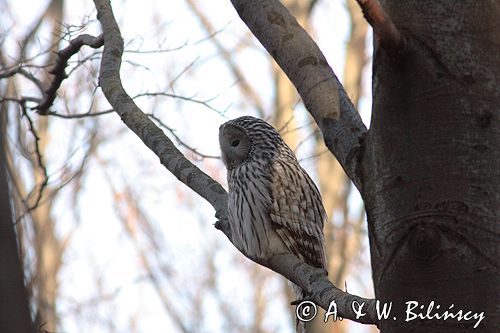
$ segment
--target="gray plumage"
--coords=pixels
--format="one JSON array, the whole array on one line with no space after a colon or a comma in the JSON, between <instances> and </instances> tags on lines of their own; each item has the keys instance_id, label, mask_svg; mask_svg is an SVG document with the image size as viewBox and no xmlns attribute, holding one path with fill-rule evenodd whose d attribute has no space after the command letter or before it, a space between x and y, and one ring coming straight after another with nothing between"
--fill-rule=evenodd
<instances>
[{"instance_id":1,"label":"gray plumage","mask_svg":"<svg viewBox=\"0 0 500 333\"><path fill-rule=\"evenodd\" d=\"M264 121L250 116L245 116L227 122L219 128L219 138L223 161L227 168L227 172L229 191L228 214L234 245L249 257L257 259L265 259L277 254L291 253L310 265L320 268L326 268L323 227L327 219L319 191L312 180L298 162L293 153L273 127ZM305 295L296 295L300 298Z\"/></svg>"}]
</instances>

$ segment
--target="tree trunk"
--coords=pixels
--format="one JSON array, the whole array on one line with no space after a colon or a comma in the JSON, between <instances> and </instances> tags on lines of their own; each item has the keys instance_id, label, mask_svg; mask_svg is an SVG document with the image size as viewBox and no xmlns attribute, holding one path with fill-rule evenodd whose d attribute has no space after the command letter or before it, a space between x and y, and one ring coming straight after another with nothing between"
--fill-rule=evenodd
<instances>
[{"instance_id":1,"label":"tree trunk","mask_svg":"<svg viewBox=\"0 0 500 333\"><path fill-rule=\"evenodd\" d=\"M375 47L373 73L373 111L370 131L367 137L364 159L363 195L368 217L373 276L377 299L394 303L389 319L380 321L381 332L462 332L475 331L473 327L480 319L480 312L485 312L477 331L494 332L500 321L498 298L500 294L499 266L500 178L500 3L496 1L409 1L387 0L381 1L388 15L405 37L406 48L390 55L383 49ZM451 313L473 311L478 316L476 320L438 319L446 310ZM418 307L408 312L410 301L418 301ZM413 314L419 314L429 320L412 319ZM433 300L435 309L428 311Z\"/></svg>"},{"instance_id":2,"label":"tree trunk","mask_svg":"<svg viewBox=\"0 0 500 333\"><path fill-rule=\"evenodd\" d=\"M56 222L52 216L52 209L54 201L54 188L49 185L45 190L39 204L32 214L34 232L34 247L37 253L34 284L36 289L37 295L36 300L37 306L36 325L50 332L56 331L58 319L57 314L56 305L58 293L58 275L62 262L62 258L64 250L60 239L56 232ZM52 34L51 44L53 51L57 51L61 38L61 22L63 22L63 16L64 0L53 0L47 10L47 15L44 21L51 24ZM49 125L50 118L46 117L38 117L38 126L39 146L43 160L47 156L46 151L50 140ZM33 172L36 184L41 184L43 181L43 176L38 170L34 169ZM56 62L57 56L55 53L51 53L46 64L52 64ZM51 78L47 77L43 82L44 87L48 87Z\"/></svg>"},{"instance_id":3,"label":"tree trunk","mask_svg":"<svg viewBox=\"0 0 500 333\"><path fill-rule=\"evenodd\" d=\"M0 332L30 333L34 332L31 321L27 294L24 285L23 271L18 251L11 211L9 193L10 193L7 180L5 145L4 141L6 136L5 117L5 113L0 113ZM6 111L2 107L0 111Z\"/></svg>"}]
</instances>

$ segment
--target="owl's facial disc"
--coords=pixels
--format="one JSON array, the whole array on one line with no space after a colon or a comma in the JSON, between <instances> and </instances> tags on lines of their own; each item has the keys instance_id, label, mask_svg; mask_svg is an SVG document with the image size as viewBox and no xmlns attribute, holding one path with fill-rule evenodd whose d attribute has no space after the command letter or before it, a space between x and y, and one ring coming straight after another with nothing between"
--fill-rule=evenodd
<instances>
[{"instance_id":1,"label":"owl's facial disc","mask_svg":"<svg viewBox=\"0 0 500 333\"><path fill-rule=\"evenodd\" d=\"M251 142L246 132L242 129L235 126L227 125L225 126L221 126L219 130L219 140L222 154L222 158L224 163L229 170L245 162L251 149Z\"/></svg>"}]
</instances>

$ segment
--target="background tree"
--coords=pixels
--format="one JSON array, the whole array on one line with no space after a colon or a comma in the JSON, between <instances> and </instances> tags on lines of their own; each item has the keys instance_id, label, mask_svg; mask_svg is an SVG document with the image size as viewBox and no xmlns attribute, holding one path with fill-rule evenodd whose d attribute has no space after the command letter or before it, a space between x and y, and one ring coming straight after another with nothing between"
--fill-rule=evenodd
<instances>
[{"instance_id":1,"label":"background tree","mask_svg":"<svg viewBox=\"0 0 500 333\"><path fill-rule=\"evenodd\" d=\"M33 332L29 308L28 299L24 284L23 272L18 250L11 210L7 174L6 162L5 146L3 140L3 136L0 136L0 245L1 243L0 252L2 255L0 258L0 267L3 267L0 274L0 313L0 329L3 331L13 331L22 333ZM5 132L5 117L0 114L0 129Z\"/></svg>"}]
</instances>

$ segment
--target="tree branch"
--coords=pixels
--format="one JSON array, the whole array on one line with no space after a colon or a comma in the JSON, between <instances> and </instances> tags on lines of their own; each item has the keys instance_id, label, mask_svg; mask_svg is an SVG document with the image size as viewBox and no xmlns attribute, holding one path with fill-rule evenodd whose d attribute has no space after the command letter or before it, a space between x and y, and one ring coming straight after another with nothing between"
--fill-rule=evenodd
<instances>
[{"instance_id":1,"label":"tree branch","mask_svg":"<svg viewBox=\"0 0 500 333\"><path fill-rule=\"evenodd\" d=\"M377 315L376 304L376 299L366 299L343 291L333 285L326 275L324 269L316 268L307 264L291 254L276 255L264 261L259 259L253 258L244 253L240 250L245 256L256 263L266 267L279 274L301 287L303 290L307 291L307 298L328 311L331 303L335 301L338 316L347 319L363 324L370 324L378 326L379 322ZM220 230L225 233L231 242L230 233L230 226L226 218L218 221L215 226Z\"/></svg>"},{"instance_id":2,"label":"tree branch","mask_svg":"<svg viewBox=\"0 0 500 333\"><path fill-rule=\"evenodd\" d=\"M209 202L216 209L216 216L226 216L227 204L227 193L223 187L185 158L182 154L168 138L137 106L134 101L125 91L122 85L119 73L123 51L123 40L113 15L109 0L94 0L98 14L98 18L102 26L104 38L104 49L100 67L99 82L105 96L114 109L120 116L123 122L159 157L162 164L182 182Z\"/></svg>"},{"instance_id":3,"label":"tree branch","mask_svg":"<svg viewBox=\"0 0 500 333\"><path fill-rule=\"evenodd\" d=\"M297 22L287 9L278 0L230 0L241 18L255 36L273 57L297 89L307 109L313 117L321 130L327 147L335 156L357 188L361 191L362 183L358 165L361 161L364 138L367 130L355 108L319 48L309 35Z\"/></svg>"},{"instance_id":4,"label":"tree branch","mask_svg":"<svg viewBox=\"0 0 500 333\"><path fill-rule=\"evenodd\" d=\"M216 211L216 216L219 220L215 227L222 231L231 240L230 226L227 219L227 192L215 181L187 160L165 135L136 105L131 97L127 95L123 88L119 74L123 49L123 41L118 27L113 15L109 0L94 0L104 34L104 50L101 62L99 79L100 85L106 97L123 121L160 159L161 163L181 181L209 202ZM375 301L361 298L342 291L334 287L324 274L324 270L318 270L302 262L293 255L283 255L273 257L265 261L250 259L277 272L308 291L311 299L319 305L327 309L332 299L337 303L339 316L366 324L377 324L375 313ZM366 315L356 319L352 306L354 302L365 303L364 311Z\"/></svg>"},{"instance_id":5,"label":"tree branch","mask_svg":"<svg viewBox=\"0 0 500 333\"><path fill-rule=\"evenodd\" d=\"M334 301L337 306L337 312L340 317L364 324L373 324L378 326L378 321L376 313L376 299L367 299L354 295L348 293L335 287L328 279L323 269L313 267L305 263L292 254L287 254L273 257L261 264L284 276L308 292L307 298L312 300L324 309L328 311L331 302ZM355 309L361 310L357 305L362 306L361 312L356 314Z\"/></svg>"},{"instance_id":6,"label":"tree branch","mask_svg":"<svg viewBox=\"0 0 500 333\"><path fill-rule=\"evenodd\" d=\"M65 48L57 52L57 56L58 56L56 64L48 73L55 75L49 87L45 92L43 99L38 106L35 107L39 114L47 115L49 109L55 100L57 91L61 85L62 81L67 77L65 70L68 64L68 60L79 51L82 46L86 45L94 48L98 48L102 46L104 42L104 36L102 33L99 37L95 37L87 34L83 34L70 41L70 44Z\"/></svg>"},{"instance_id":7,"label":"tree branch","mask_svg":"<svg viewBox=\"0 0 500 333\"><path fill-rule=\"evenodd\" d=\"M400 33L393 23L389 16L386 14L377 0L356 0L360 6L366 19L373 28L375 35L381 46L387 48L391 53L401 48L402 39Z\"/></svg>"},{"instance_id":8,"label":"tree branch","mask_svg":"<svg viewBox=\"0 0 500 333\"><path fill-rule=\"evenodd\" d=\"M8 78L15 75L16 74L20 74L24 76L26 78L31 81L42 91L43 91L43 86L40 80L36 78L36 77L19 65L9 70L3 71L5 72L0 73L0 79L7 78Z\"/></svg>"}]
</instances>

